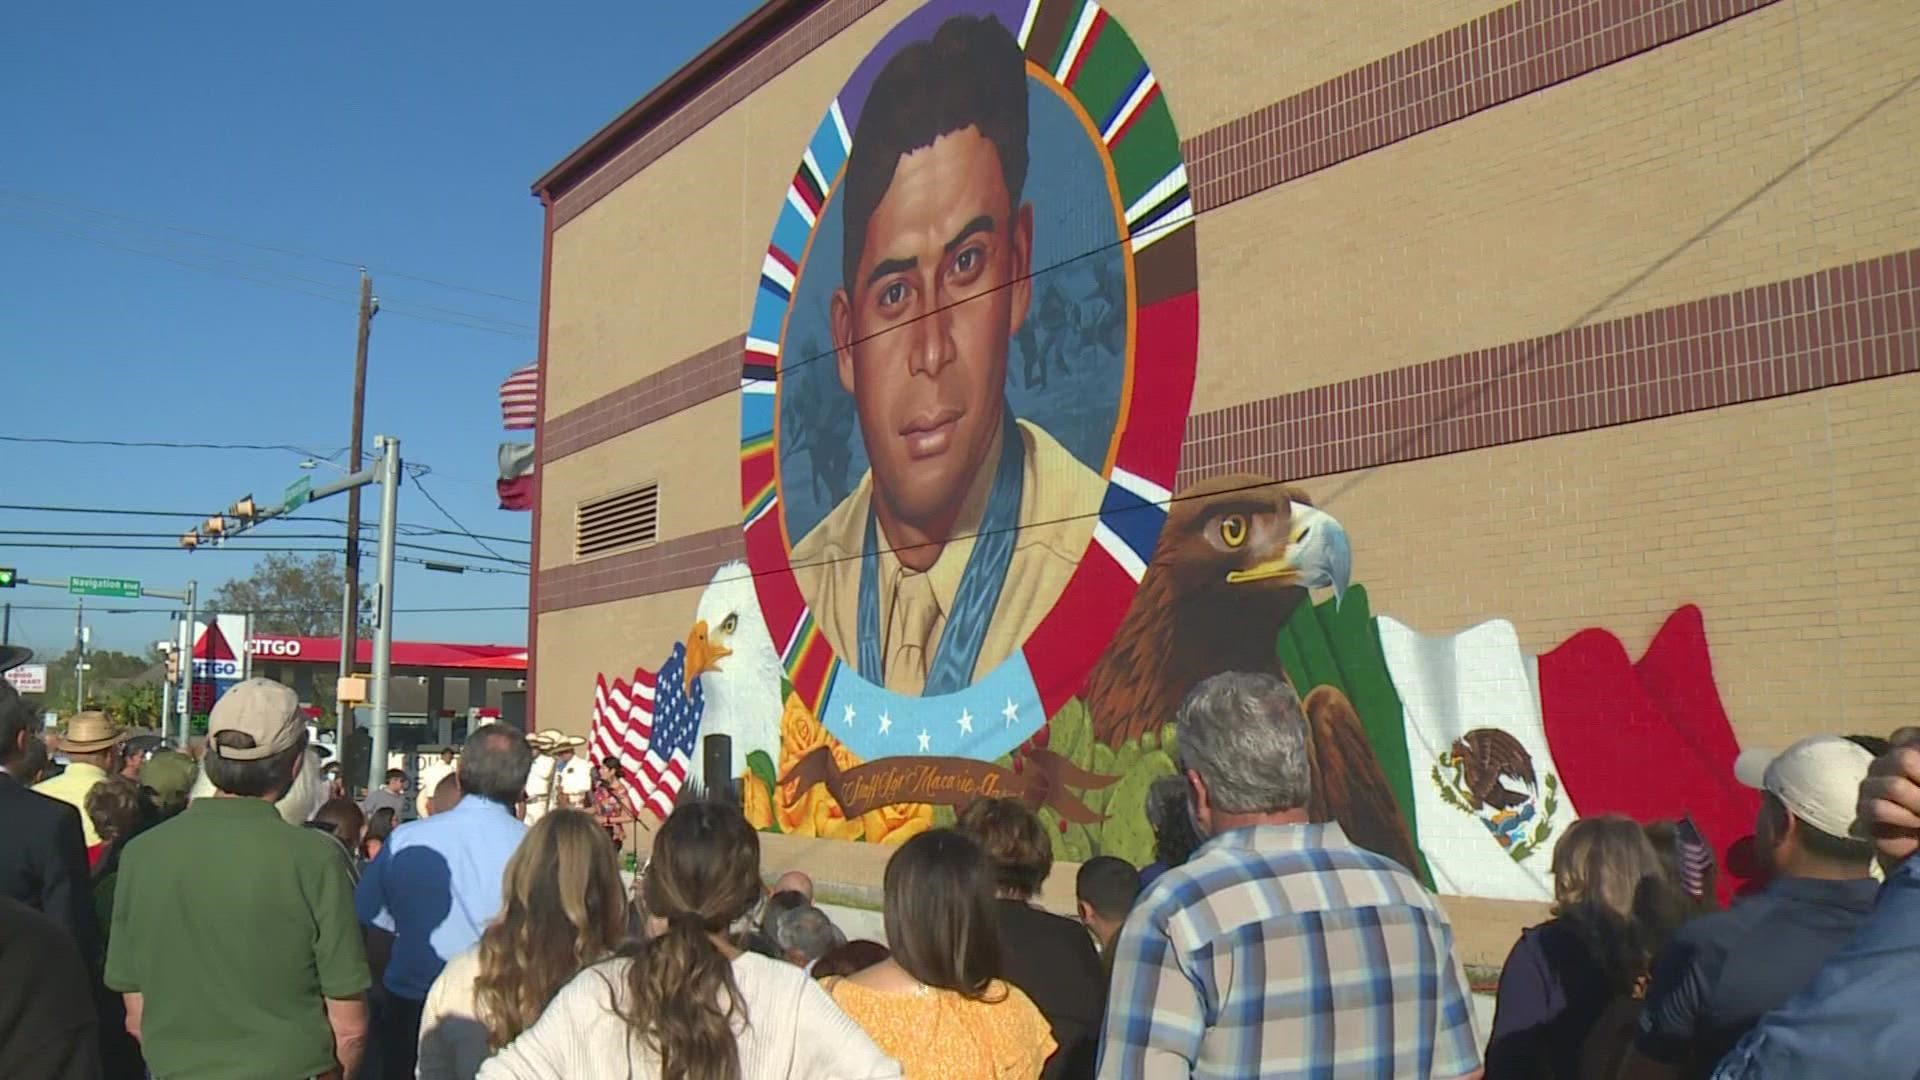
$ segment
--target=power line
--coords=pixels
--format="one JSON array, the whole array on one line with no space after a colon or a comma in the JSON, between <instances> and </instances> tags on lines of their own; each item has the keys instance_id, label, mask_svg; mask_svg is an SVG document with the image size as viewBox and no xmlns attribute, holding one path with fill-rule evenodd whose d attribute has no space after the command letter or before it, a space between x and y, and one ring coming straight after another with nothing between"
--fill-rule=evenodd
<instances>
[{"instance_id":1,"label":"power line","mask_svg":"<svg viewBox=\"0 0 1920 1080\"><path fill-rule=\"evenodd\" d=\"M493 554L496 558L500 558L499 553L474 534L437 500L429 490L424 487L421 479L430 469L425 466L421 466L409 471L409 477L417 490L464 535L471 539L484 550Z\"/></svg>"},{"instance_id":2,"label":"power line","mask_svg":"<svg viewBox=\"0 0 1920 1080\"><path fill-rule=\"evenodd\" d=\"M202 520L211 515L203 511L164 511L135 509L17 504L0 504L0 511L38 512L117 516L186 518ZM415 524L398 523L396 529L414 535L468 536L477 540L484 539L500 543L530 544L531 540L487 534L475 534ZM344 525L344 518L294 514L278 517L273 520L337 524ZM362 525L362 531L370 531L378 527L371 524Z\"/></svg>"},{"instance_id":3,"label":"power line","mask_svg":"<svg viewBox=\"0 0 1920 1080\"><path fill-rule=\"evenodd\" d=\"M527 560L506 557L494 552L483 553L396 540L396 547L412 550L501 562L520 567L529 566ZM177 539L176 534L163 532L113 531L90 530L78 536L85 539L109 538L116 539ZM38 530L0 529L0 536L73 538L77 535L71 531L43 529ZM289 540L326 540L340 542L344 537L325 534L297 533L259 536L258 539ZM251 534L226 538L224 543L238 543L256 538ZM221 546L219 543L207 543L203 547ZM12 541L0 541L0 546L5 546Z\"/></svg>"},{"instance_id":4,"label":"power line","mask_svg":"<svg viewBox=\"0 0 1920 1080\"><path fill-rule=\"evenodd\" d=\"M337 258L280 246L270 245L191 228L148 220L23 191L0 189L0 195L21 201L42 203L105 218L244 247L268 253L311 260L348 268L371 266L385 276L410 280L437 287L529 306L537 306L535 301L522 297L405 272L360 261Z\"/></svg>"},{"instance_id":5,"label":"power line","mask_svg":"<svg viewBox=\"0 0 1920 1080\"><path fill-rule=\"evenodd\" d=\"M113 550L164 553L182 551L178 546L127 544L55 543L34 541L8 543L3 547L39 550ZM204 545L195 551L222 551L261 554L335 554L337 548L304 546L246 546L234 540L221 545ZM489 573L528 576L529 570L520 566L487 566L451 563L405 555L395 555L396 561L413 564L456 567L459 572ZM467 555L472 558L485 558L477 555Z\"/></svg>"},{"instance_id":6,"label":"power line","mask_svg":"<svg viewBox=\"0 0 1920 1080\"><path fill-rule=\"evenodd\" d=\"M395 614L517 612L529 610L526 604L404 608L394 608ZM89 618L98 615L173 615L181 611L179 607L151 607L147 608L86 606L84 610ZM14 612L58 612L72 614L76 606L21 604L10 604ZM251 614L260 615L301 614L313 609L299 608L255 608L248 609Z\"/></svg>"},{"instance_id":7,"label":"power line","mask_svg":"<svg viewBox=\"0 0 1920 1080\"><path fill-rule=\"evenodd\" d=\"M176 253L144 247L15 217L4 217L1 221L126 253L157 259L185 268L350 306L358 302L346 295L317 291L312 286L330 290L338 287L330 282L244 262L212 253L194 252L197 257L244 268L238 270L191 260ZM408 307L397 307L389 303L382 310L397 317L526 339L534 337L536 332L525 324L513 323L490 316L421 304L413 307L444 312L458 318L436 317Z\"/></svg>"},{"instance_id":8,"label":"power line","mask_svg":"<svg viewBox=\"0 0 1920 1080\"><path fill-rule=\"evenodd\" d=\"M51 436L34 436L0 435L0 442L89 447L238 451L283 451L311 458L330 458L334 455L291 444L225 443L148 440L87 439Z\"/></svg>"}]
</instances>

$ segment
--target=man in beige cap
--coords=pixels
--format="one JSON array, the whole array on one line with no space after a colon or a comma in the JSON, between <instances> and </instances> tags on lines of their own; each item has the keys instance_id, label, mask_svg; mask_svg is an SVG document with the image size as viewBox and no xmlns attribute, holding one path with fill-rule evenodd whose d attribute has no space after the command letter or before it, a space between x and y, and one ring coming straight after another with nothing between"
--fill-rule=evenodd
<instances>
[{"instance_id":1,"label":"man in beige cap","mask_svg":"<svg viewBox=\"0 0 1920 1080\"><path fill-rule=\"evenodd\" d=\"M360 1063L368 1023L364 994L371 984L348 871L332 838L286 822L273 804L293 787L299 770L312 767L305 725L294 690L256 677L231 688L213 707L203 765L217 793L193 800L183 813L150 829L122 853L106 967L106 984L126 997L127 1029L139 1037L149 1067L155 1076L352 1076Z\"/></svg>"},{"instance_id":2,"label":"man in beige cap","mask_svg":"<svg viewBox=\"0 0 1920 1080\"><path fill-rule=\"evenodd\" d=\"M1810 985L1828 958L1850 940L1871 912L1878 888L1870 873L1875 853L1871 843L1854 837L1860 790L1874 759L1868 751L1839 735L1818 735L1801 740L1783 751L1747 750L1737 758L1734 771L1739 781L1762 792L1755 836L1757 852L1772 877L1763 892L1683 926L1656 961L1633 1050L1620 1075L1627 1078L1705 1077L1762 1016Z\"/></svg>"},{"instance_id":3,"label":"man in beige cap","mask_svg":"<svg viewBox=\"0 0 1920 1080\"><path fill-rule=\"evenodd\" d=\"M553 783L557 766L553 753L555 742L562 734L550 729L537 732L529 736L527 740L535 755L525 788L523 819L530 826L538 822L551 807Z\"/></svg>"},{"instance_id":4,"label":"man in beige cap","mask_svg":"<svg viewBox=\"0 0 1920 1080\"><path fill-rule=\"evenodd\" d=\"M69 763L64 773L33 786L33 790L72 805L80 811L85 841L90 851L98 847L102 840L85 811L85 799L94 786L118 768L117 749L128 737L126 732L117 729L110 718L101 712L90 711L76 714L68 722L67 731L59 744Z\"/></svg>"}]
</instances>

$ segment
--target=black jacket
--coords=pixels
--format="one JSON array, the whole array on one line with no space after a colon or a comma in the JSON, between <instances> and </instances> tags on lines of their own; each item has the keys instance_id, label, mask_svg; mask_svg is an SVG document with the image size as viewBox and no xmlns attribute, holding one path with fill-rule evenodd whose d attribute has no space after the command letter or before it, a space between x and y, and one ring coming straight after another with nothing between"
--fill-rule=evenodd
<instances>
[{"instance_id":1,"label":"black jacket","mask_svg":"<svg viewBox=\"0 0 1920 1080\"><path fill-rule=\"evenodd\" d=\"M1091 1080L1095 1073L1106 1001L1107 978L1087 929L1076 921L1052 914L1020 901L999 900L997 906L1004 979L1024 992L1049 1022L1058 1049L1042 1073L1043 1080Z\"/></svg>"},{"instance_id":2,"label":"black jacket","mask_svg":"<svg viewBox=\"0 0 1920 1080\"><path fill-rule=\"evenodd\" d=\"M0 769L0 821L7 823L0 831L0 893L40 912L71 934L82 955L96 971L104 959L99 955L99 934L93 905L91 877L78 811L71 805L31 791Z\"/></svg>"}]
</instances>

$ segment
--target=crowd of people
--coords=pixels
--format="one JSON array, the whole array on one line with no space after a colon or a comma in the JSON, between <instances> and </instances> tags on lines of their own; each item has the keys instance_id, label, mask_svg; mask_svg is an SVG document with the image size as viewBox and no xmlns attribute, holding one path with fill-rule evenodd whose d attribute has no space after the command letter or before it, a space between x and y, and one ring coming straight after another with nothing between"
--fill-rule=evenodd
<instances>
[{"instance_id":1,"label":"crowd of people","mask_svg":"<svg viewBox=\"0 0 1920 1080\"><path fill-rule=\"evenodd\" d=\"M982 798L891 852L882 878L884 941L848 938L800 871L765 881L760 836L730 801L688 798L652 832L637 872L622 870L621 844L641 839L607 762L594 769L567 735L486 724L409 785L403 770L356 803L312 753L294 691L261 678L240 683L216 703L199 754L129 745L104 715L74 716L60 745L67 768L51 777L30 710L0 687L0 1076L38 1078L722 1078L1449 1077L1629 1078L1920 1075L1920 1030L1902 1020L1920 965L1920 734L1807 738L1779 753L1748 751L1735 774L1762 794L1753 845L1766 885L1717 911L1713 853L1691 824L1595 815L1570 824L1554 849L1552 918L1523 932L1503 966L1485 1043L1446 912L1411 870L1308 818L1312 782L1306 723L1293 690L1274 676L1225 674L1196 686L1178 713L1180 772L1147 793L1155 856L1145 868L1105 855L1077 867L1073 918L1047 912L1037 901L1053 870L1053 840L1032 808L1016 798Z\"/></svg>"}]
</instances>

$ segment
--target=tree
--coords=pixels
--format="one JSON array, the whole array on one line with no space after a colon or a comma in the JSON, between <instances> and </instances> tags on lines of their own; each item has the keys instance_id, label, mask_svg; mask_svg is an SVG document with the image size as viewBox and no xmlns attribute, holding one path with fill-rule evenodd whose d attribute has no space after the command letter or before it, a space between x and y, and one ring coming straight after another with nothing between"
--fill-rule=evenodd
<instances>
[{"instance_id":1,"label":"tree","mask_svg":"<svg viewBox=\"0 0 1920 1080\"><path fill-rule=\"evenodd\" d=\"M86 673L84 709L108 709L116 693L126 685L154 672L159 665L158 657L146 657L109 650L89 650L87 657L89 668ZM71 647L59 657L47 660L47 692L39 698L42 707L64 714L74 711L77 648ZM163 668L155 677L164 678ZM157 700L153 712L158 713Z\"/></svg>"},{"instance_id":2,"label":"tree","mask_svg":"<svg viewBox=\"0 0 1920 1080\"><path fill-rule=\"evenodd\" d=\"M152 681L138 681L125 684L111 691L104 704L104 710L119 724L130 727L157 728L162 727L161 714L164 700L161 683Z\"/></svg>"},{"instance_id":3,"label":"tree","mask_svg":"<svg viewBox=\"0 0 1920 1080\"><path fill-rule=\"evenodd\" d=\"M208 606L211 612L251 616L253 632L306 637L330 637L339 635L344 577L339 559L327 553L305 561L292 554L267 554L247 578L229 580L215 591ZM364 592L360 599L359 632L363 637L371 633L371 598Z\"/></svg>"}]
</instances>

